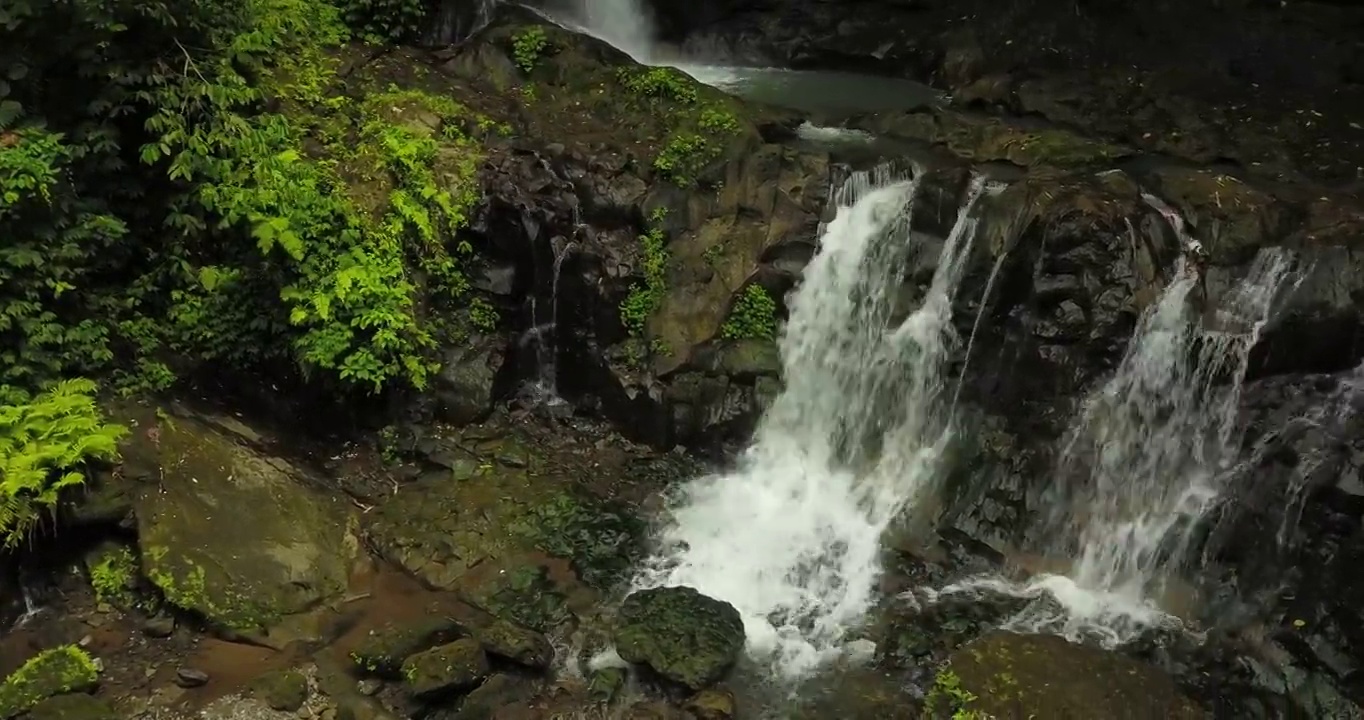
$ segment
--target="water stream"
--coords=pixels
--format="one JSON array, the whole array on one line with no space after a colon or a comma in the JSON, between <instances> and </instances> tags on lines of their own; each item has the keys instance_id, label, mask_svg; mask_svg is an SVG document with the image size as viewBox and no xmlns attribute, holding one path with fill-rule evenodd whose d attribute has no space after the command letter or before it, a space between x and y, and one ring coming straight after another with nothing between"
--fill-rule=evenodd
<instances>
[{"instance_id":1,"label":"water stream","mask_svg":"<svg viewBox=\"0 0 1364 720\"><path fill-rule=\"evenodd\" d=\"M941 249L932 283L920 306L897 325L890 324L903 267L910 253L923 251L911 237L909 212L917 188L915 181L884 168L853 174L835 194L836 216L823 230L819 247L790 303L791 316L779 342L787 385L764 417L752 443L733 471L697 479L675 500L660 552L638 578L637 586L687 585L736 605L744 619L751 656L771 663L779 676L797 679L841 653L849 630L857 626L874 601L882 533L903 509L937 481L942 453L951 436L950 385L944 376L950 355L959 347L949 312L975 238L977 202L989 189L983 179L974 180L955 226Z\"/></svg>"}]
</instances>

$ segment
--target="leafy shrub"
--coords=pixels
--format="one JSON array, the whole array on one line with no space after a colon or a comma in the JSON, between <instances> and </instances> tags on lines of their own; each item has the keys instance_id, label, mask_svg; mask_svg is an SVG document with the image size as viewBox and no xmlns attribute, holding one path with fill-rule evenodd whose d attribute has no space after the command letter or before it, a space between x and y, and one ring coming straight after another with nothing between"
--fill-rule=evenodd
<instances>
[{"instance_id":1,"label":"leafy shrub","mask_svg":"<svg viewBox=\"0 0 1364 720\"><path fill-rule=\"evenodd\" d=\"M745 287L732 308L728 317L721 327L721 337L725 339L771 339L776 336L777 326L776 316L777 304L763 286L753 283Z\"/></svg>"}]
</instances>

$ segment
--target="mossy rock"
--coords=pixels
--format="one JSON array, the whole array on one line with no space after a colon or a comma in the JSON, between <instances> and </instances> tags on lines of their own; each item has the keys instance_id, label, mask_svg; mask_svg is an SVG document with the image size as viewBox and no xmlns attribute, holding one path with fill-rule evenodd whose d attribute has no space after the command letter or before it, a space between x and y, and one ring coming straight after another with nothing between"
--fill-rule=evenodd
<instances>
[{"instance_id":1,"label":"mossy rock","mask_svg":"<svg viewBox=\"0 0 1364 720\"><path fill-rule=\"evenodd\" d=\"M613 640L620 657L628 662L646 665L661 676L695 690L700 690L720 680L739 657L746 640L741 616L733 605L704 595L690 587L669 587L639 591L628 596L619 610Z\"/></svg>"},{"instance_id":2,"label":"mossy rock","mask_svg":"<svg viewBox=\"0 0 1364 720\"><path fill-rule=\"evenodd\" d=\"M478 632L477 637L487 653L503 658L533 669L547 669L554 659L554 650L548 639L540 633L504 620L498 619Z\"/></svg>"},{"instance_id":3,"label":"mossy rock","mask_svg":"<svg viewBox=\"0 0 1364 720\"><path fill-rule=\"evenodd\" d=\"M272 709L285 712L296 712L307 700L309 692L308 680L302 673L295 670L287 670L267 674L254 681L251 688L252 694Z\"/></svg>"},{"instance_id":4,"label":"mossy rock","mask_svg":"<svg viewBox=\"0 0 1364 720\"><path fill-rule=\"evenodd\" d=\"M309 486L321 482L282 459L260 453L213 425L194 417L149 418L151 430L136 434L132 442L150 445L162 464L158 484L144 487L136 499L142 573L174 606L203 616L212 626L234 632L255 632L344 596L359 549L348 506L339 498L316 493Z\"/></svg>"},{"instance_id":5,"label":"mossy rock","mask_svg":"<svg viewBox=\"0 0 1364 720\"><path fill-rule=\"evenodd\" d=\"M490 672L490 665L486 654L476 640L466 638L413 655L404 662L402 672L408 691L417 699L425 699L469 690L477 686L487 678Z\"/></svg>"},{"instance_id":6,"label":"mossy rock","mask_svg":"<svg viewBox=\"0 0 1364 720\"><path fill-rule=\"evenodd\" d=\"M994 632L968 644L951 655L926 700L929 718L946 720L968 712L970 717L991 717L1006 720L1041 718L1060 720L1088 720L1092 718L1161 718L1167 720L1200 720L1207 715L1189 699L1182 695L1174 681L1159 669L1108 651L1070 643L1060 637Z\"/></svg>"},{"instance_id":7,"label":"mossy rock","mask_svg":"<svg viewBox=\"0 0 1364 720\"><path fill-rule=\"evenodd\" d=\"M120 720L121 716L108 702L82 693L75 693L55 696L38 703L25 717L29 720Z\"/></svg>"},{"instance_id":8,"label":"mossy rock","mask_svg":"<svg viewBox=\"0 0 1364 720\"><path fill-rule=\"evenodd\" d=\"M547 568L541 564L512 565L500 571L483 575L480 582L471 584L465 591L469 601L498 618L510 620L539 632L548 632L571 620L573 615L563 591L549 575Z\"/></svg>"},{"instance_id":9,"label":"mossy rock","mask_svg":"<svg viewBox=\"0 0 1364 720\"><path fill-rule=\"evenodd\" d=\"M468 636L468 631L462 623L452 617L436 616L405 625L388 625L371 633L351 652L350 657L354 667L359 673L392 679L401 679L403 663L412 655Z\"/></svg>"},{"instance_id":10,"label":"mossy rock","mask_svg":"<svg viewBox=\"0 0 1364 720\"><path fill-rule=\"evenodd\" d=\"M84 650L72 645L68 645L44 651L28 661L0 684L0 717L6 720L17 716L33 708L41 702L58 695L91 691L98 685L98 670L93 660Z\"/></svg>"}]
</instances>

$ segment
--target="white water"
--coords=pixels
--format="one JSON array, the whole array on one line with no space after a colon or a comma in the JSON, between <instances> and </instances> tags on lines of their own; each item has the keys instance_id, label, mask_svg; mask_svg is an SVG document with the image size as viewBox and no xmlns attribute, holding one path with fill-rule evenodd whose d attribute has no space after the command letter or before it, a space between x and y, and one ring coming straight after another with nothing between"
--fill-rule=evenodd
<instances>
[{"instance_id":1,"label":"white water","mask_svg":"<svg viewBox=\"0 0 1364 720\"><path fill-rule=\"evenodd\" d=\"M873 603L882 532L918 493L933 486L951 430L945 363L958 342L950 322L950 306L968 259L977 226L971 211L986 187L977 179L941 252L934 278L921 306L893 328L889 323L908 253L923 251L912 244L908 219L915 183L883 170L854 174L835 195L837 214L823 231L820 246L790 304L791 314L780 341L786 387L763 418L754 440L732 472L700 478L689 485L672 509L671 523L663 533L663 552L645 567L636 586L686 585L735 605L744 618L750 656L772 664L779 678L797 679L845 651L848 631L856 627Z\"/></svg>"},{"instance_id":2,"label":"white water","mask_svg":"<svg viewBox=\"0 0 1364 720\"><path fill-rule=\"evenodd\" d=\"M637 62L644 64L653 64L656 56L655 29L653 22L641 0L555 0L551 2L536 3L537 8L543 15L559 25L601 40L624 52Z\"/></svg>"},{"instance_id":3,"label":"white water","mask_svg":"<svg viewBox=\"0 0 1364 720\"><path fill-rule=\"evenodd\" d=\"M1237 409L1248 358L1292 264L1287 252L1271 248L1260 253L1247 275L1210 317L1198 318L1189 297L1201 281L1195 269L1181 262L1175 278L1140 320L1126 355L1112 378L1088 399L1069 430L1056 471L1061 494L1053 506L1050 528L1057 538L1053 548L1059 556L1078 552L1078 559L1067 575L1043 575L1022 586L995 578L970 580L944 589L944 593L989 591L1028 597L1052 596L1062 609L1036 605L1009 622L1012 629L1034 632L1057 632L1073 639L1092 639L1111 646L1126 643L1147 627L1180 624L1158 605L1187 554L1191 526L1212 506L1235 462L1239 441Z\"/></svg>"}]
</instances>

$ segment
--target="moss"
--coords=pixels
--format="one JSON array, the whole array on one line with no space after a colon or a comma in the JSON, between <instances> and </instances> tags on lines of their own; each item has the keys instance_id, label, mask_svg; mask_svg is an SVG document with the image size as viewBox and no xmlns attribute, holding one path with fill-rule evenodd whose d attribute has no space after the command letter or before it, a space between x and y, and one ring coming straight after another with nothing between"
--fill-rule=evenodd
<instances>
[{"instance_id":1,"label":"moss","mask_svg":"<svg viewBox=\"0 0 1364 720\"><path fill-rule=\"evenodd\" d=\"M476 686L489 675L490 669L488 659L478 642L471 639L463 639L412 656L402 665L402 674L410 692L415 696L425 698L460 690L466 690Z\"/></svg>"},{"instance_id":2,"label":"moss","mask_svg":"<svg viewBox=\"0 0 1364 720\"><path fill-rule=\"evenodd\" d=\"M664 118L670 130L652 163L654 170L681 188L697 185L706 170L723 155L725 145L743 131L734 107L725 102L703 95L694 79L673 68L648 68L624 67L617 70L618 79L625 90L644 108Z\"/></svg>"},{"instance_id":3,"label":"moss","mask_svg":"<svg viewBox=\"0 0 1364 720\"><path fill-rule=\"evenodd\" d=\"M12 718L31 709L43 700L60 694L91 691L98 683L98 668L88 653L72 644L44 651L33 658L4 680L0 688L0 718Z\"/></svg>"},{"instance_id":4,"label":"moss","mask_svg":"<svg viewBox=\"0 0 1364 720\"><path fill-rule=\"evenodd\" d=\"M41 702L37 705L25 716L27 720L120 720L121 715L107 702L89 695L76 693L55 696Z\"/></svg>"},{"instance_id":5,"label":"moss","mask_svg":"<svg viewBox=\"0 0 1364 720\"><path fill-rule=\"evenodd\" d=\"M372 675L389 679L401 679L403 662L413 655L439 645L451 642L468 634L466 628L453 618L440 616L430 618L408 625L399 626L389 625L372 633L349 654L354 669L362 674Z\"/></svg>"},{"instance_id":6,"label":"moss","mask_svg":"<svg viewBox=\"0 0 1364 720\"><path fill-rule=\"evenodd\" d=\"M613 639L621 658L629 662L645 664L664 677L694 690L699 690L721 679L737 659L744 646L745 635L741 616L732 605L703 595L689 587L671 587L640 591L627 596L618 613L617 626Z\"/></svg>"},{"instance_id":7,"label":"moss","mask_svg":"<svg viewBox=\"0 0 1364 720\"><path fill-rule=\"evenodd\" d=\"M282 613L261 603L252 601L247 595L227 588L222 588L212 593L208 591L206 569L183 557L178 567L171 567L166 547L154 546L145 550L144 555L152 564L144 568L144 575L160 591L167 602L179 609L201 615L207 620L228 630L240 632L256 632L278 620Z\"/></svg>"},{"instance_id":8,"label":"moss","mask_svg":"<svg viewBox=\"0 0 1364 720\"><path fill-rule=\"evenodd\" d=\"M306 702L308 695L308 682L306 677L298 671L289 670L267 674L256 680L252 686L252 693L268 706L276 711L295 712Z\"/></svg>"}]
</instances>

